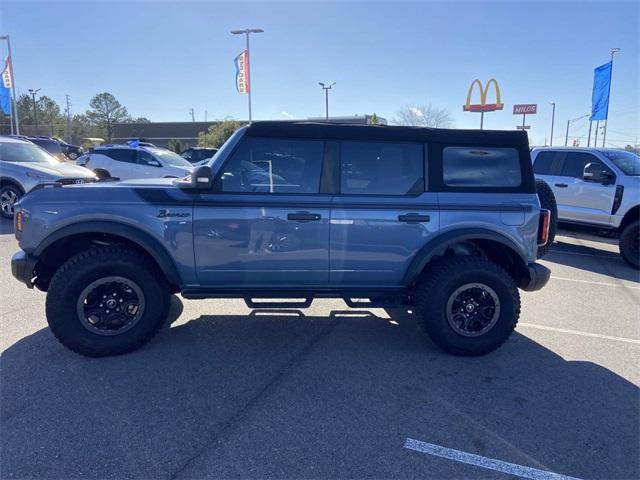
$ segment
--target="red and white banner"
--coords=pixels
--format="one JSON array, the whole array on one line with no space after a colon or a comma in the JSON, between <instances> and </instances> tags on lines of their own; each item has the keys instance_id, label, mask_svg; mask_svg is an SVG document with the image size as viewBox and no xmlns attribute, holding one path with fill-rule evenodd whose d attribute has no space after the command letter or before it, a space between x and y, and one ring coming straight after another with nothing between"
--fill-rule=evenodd
<instances>
[{"instance_id":1,"label":"red and white banner","mask_svg":"<svg viewBox=\"0 0 640 480\"><path fill-rule=\"evenodd\" d=\"M234 61L236 68L236 87L238 92L241 93L248 94L250 90L249 69L249 59L248 52L249 51L245 50L237 56Z\"/></svg>"},{"instance_id":2,"label":"red and white banner","mask_svg":"<svg viewBox=\"0 0 640 480\"><path fill-rule=\"evenodd\" d=\"M2 85L6 88L8 89L12 87L11 80L11 61L9 57L6 58L4 71L3 69L2 74Z\"/></svg>"}]
</instances>

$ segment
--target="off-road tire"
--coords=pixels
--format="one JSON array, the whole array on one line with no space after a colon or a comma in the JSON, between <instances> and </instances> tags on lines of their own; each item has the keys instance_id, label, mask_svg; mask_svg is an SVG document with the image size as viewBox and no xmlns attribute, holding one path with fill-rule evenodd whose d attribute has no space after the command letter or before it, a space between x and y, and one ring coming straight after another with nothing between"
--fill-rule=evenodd
<instances>
[{"instance_id":1,"label":"off-road tire","mask_svg":"<svg viewBox=\"0 0 640 480\"><path fill-rule=\"evenodd\" d=\"M15 197L14 205L23 195L21 190L16 186L12 184L7 184L0 189L0 198L2 198L6 195L16 196ZM4 209L0 209L0 214L3 218L12 219L14 215L7 211L6 213ZM10 208L13 212L13 205L6 208Z\"/></svg>"},{"instance_id":2,"label":"off-road tire","mask_svg":"<svg viewBox=\"0 0 640 480\"><path fill-rule=\"evenodd\" d=\"M51 280L46 299L46 317L52 332L63 345L81 355L92 357L100 357L124 354L135 350L150 341L167 319L170 303L169 286L163 274L155 264L143 254L128 247L120 246L100 246L91 248L74 255L60 267ZM83 325L77 312L77 303L83 290L94 281L111 276L122 277L135 283L141 290L146 300L141 317L131 329L116 335L107 336L94 333Z\"/></svg>"},{"instance_id":3,"label":"off-road tire","mask_svg":"<svg viewBox=\"0 0 640 480\"><path fill-rule=\"evenodd\" d=\"M633 268L640 269L640 257L638 249L638 243L640 235L640 221L636 221L627 225L621 233L619 240L619 250L624 260Z\"/></svg>"},{"instance_id":4,"label":"off-road tire","mask_svg":"<svg viewBox=\"0 0 640 480\"><path fill-rule=\"evenodd\" d=\"M536 180L536 189L542 209L550 210L551 214L549 229L549 234L547 244L538 248L537 255L538 259L544 257L553 244L556 233L558 221L558 213L556 200L551 188L544 180Z\"/></svg>"},{"instance_id":5,"label":"off-road tire","mask_svg":"<svg viewBox=\"0 0 640 480\"><path fill-rule=\"evenodd\" d=\"M471 256L455 256L442 259L427 267L428 271L415 288L416 313L418 321L435 344L448 353L463 356L476 356L488 353L498 348L509 338L516 326L520 313L520 296L514 280L504 269L487 259ZM490 287L497 294L500 304L500 313L496 322L492 328L479 336L467 337L456 332L449 324L446 314L447 302L456 289L466 284L478 282Z\"/></svg>"}]
</instances>

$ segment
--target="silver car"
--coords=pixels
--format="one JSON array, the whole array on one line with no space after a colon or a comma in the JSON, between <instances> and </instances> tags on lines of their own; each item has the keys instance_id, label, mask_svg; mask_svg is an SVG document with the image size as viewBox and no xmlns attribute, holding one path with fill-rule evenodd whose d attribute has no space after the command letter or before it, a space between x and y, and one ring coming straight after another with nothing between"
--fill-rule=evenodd
<instances>
[{"instance_id":1,"label":"silver car","mask_svg":"<svg viewBox=\"0 0 640 480\"><path fill-rule=\"evenodd\" d=\"M10 137L0 137L0 214L6 218L12 218L14 213L14 205L20 198L39 184L48 183L57 183L64 184L92 182L98 180L93 172L83 167L59 161L46 151L29 141Z\"/></svg>"}]
</instances>

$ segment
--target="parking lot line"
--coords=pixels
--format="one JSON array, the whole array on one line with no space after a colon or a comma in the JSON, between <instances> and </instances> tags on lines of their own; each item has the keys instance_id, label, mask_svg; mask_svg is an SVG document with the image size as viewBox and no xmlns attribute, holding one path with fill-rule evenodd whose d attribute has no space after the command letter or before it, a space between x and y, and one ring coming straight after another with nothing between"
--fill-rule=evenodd
<instances>
[{"instance_id":1,"label":"parking lot line","mask_svg":"<svg viewBox=\"0 0 640 480\"><path fill-rule=\"evenodd\" d=\"M551 279L566 281L582 283L598 285L605 286L631 289L640 290L640 287L625 285L594 281L576 279L563 277L553 276L552 274Z\"/></svg>"},{"instance_id":2,"label":"parking lot line","mask_svg":"<svg viewBox=\"0 0 640 480\"><path fill-rule=\"evenodd\" d=\"M597 338L640 345L640 340L605 335L593 333L559 328L534 324L518 322L518 327L522 326L530 328L545 330L557 332Z\"/></svg>"},{"instance_id":3,"label":"parking lot line","mask_svg":"<svg viewBox=\"0 0 640 480\"><path fill-rule=\"evenodd\" d=\"M605 253L597 254L577 252L566 251L562 250L550 250L547 254L568 255L572 255L592 257L598 258L619 259L619 255L613 252L606 254Z\"/></svg>"},{"instance_id":4,"label":"parking lot line","mask_svg":"<svg viewBox=\"0 0 640 480\"><path fill-rule=\"evenodd\" d=\"M575 477L572 477L534 468L477 455L408 438L405 442L404 448L455 461L520 477L537 480L579 480Z\"/></svg>"}]
</instances>

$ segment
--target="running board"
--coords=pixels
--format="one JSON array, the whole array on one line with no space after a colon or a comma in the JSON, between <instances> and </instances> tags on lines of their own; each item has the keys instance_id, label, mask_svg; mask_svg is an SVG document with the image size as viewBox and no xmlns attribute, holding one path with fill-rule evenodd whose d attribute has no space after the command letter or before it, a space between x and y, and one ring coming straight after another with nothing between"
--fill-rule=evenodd
<instances>
[{"instance_id":1,"label":"running board","mask_svg":"<svg viewBox=\"0 0 640 480\"><path fill-rule=\"evenodd\" d=\"M286 308L295 309L306 308L310 307L313 300L313 298L306 298L302 301L254 301L260 297L245 297L244 300L248 308L253 309L288 309Z\"/></svg>"}]
</instances>

